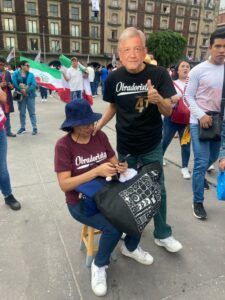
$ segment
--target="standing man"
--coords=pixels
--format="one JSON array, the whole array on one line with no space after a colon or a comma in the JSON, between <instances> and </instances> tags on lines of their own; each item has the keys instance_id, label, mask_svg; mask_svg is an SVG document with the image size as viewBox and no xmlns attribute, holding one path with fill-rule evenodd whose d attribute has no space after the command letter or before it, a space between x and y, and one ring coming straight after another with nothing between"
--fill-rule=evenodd
<instances>
[{"instance_id":1,"label":"standing man","mask_svg":"<svg viewBox=\"0 0 225 300\"><path fill-rule=\"evenodd\" d=\"M105 85L105 92L103 98L109 105L104 115L97 125L96 130L102 128L116 113L117 146L117 150L120 158L128 154L132 155L128 159L128 166L136 169L138 165L144 165L153 162L158 161L162 164L162 148L161 144L162 134L162 123L161 114L168 116L172 113L170 97L176 94L173 84L166 69L143 63L147 52L145 44L146 43L145 36L143 32L133 27L129 27L124 30L120 36L118 48L120 60L123 66L109 75L106 80ZM164 184L164 176L162 172L161 179L161 205L159 213L154 217L155 229L154 231L155 243L159 246L165 247L169 252L176 252L182 249L182 244L173 238L171 227L166 222L166 192Z\"/></svg>"},{"instance_id":2,"label":"standing man","mask_svg":"<svg viewBox=\"0 0 225 300\"><path fill-rule=\"evenodd\" d=\"M95 76L95 72L91 64L88 64L87 68L88 76L88 77L90 84L92 95L93 97L95 90L94 86L95 86L94 80Z\"/></svg>"},{"instance_id":3,"label":"standing man","mask_svg":"<svg viewBox=\"0 0 225 300\"><path fill-rule=\"evenodd\" d=\"M106 67L104 66L102 66L100 70L101 81L102 95L104 95L105 86L105 82L108 75L108 71Z\"/></svg>"},{"instance_id":4,"label":"standing man","mask_svg":"<svg viewBox=\"0 0 225 300\"><path fill-rule=\"evenodd\" d=\"M26 132L26 109L28 109L30 120L33 128L32 132L32 136L37 134L37 123L35 109L35 101L36 93L35 95L36 85L36 81L34 76L33 73L29 72L29 67L30 67L28 62L24 60L20 62L20 67L21 69L16 70L13 74L12 78L14 87L16 91L20 92L22 95L22 101L18 102L18 106L20 114L20 123L21 127L18 131L17 133L18 135L23 134Z\"/></svg>"},{"instance_id":5,"label":"standing man","mask_svg":"<svg viewBox=\"0 0 225 300\"><path fill-rule=\"evenodd\" d=\"M62 71L62 73L66 81L68 81L71 93L71 101L73 100L77 100L82 98L83 84L83 75L79 67L77 58L76 57L72 57L71 60L72 65L66 72Z\"/></svg>"},{"instance_id":6,"label":"standing man","mask_svg":"<svg viewBox=\"0 0 225 300\"><path fill-rule=\"evenodd\" d=\"M6 61L4 57L0 57L0 86L7 96L7 100L6 101L2 106L4 112L7 120L6 121L5 125L6 129L6 133L8 137L16 137L16 134L12 133L11 129L10 114L10 113L14 112L14 108L11 90L14 88L13 86L10 72L5 69L6 65Z\"/></svg>"},{"instance_id":7,"label":"standing man","mask_svg":"<svg viewBox=\"0 0 225 300\"><path fill-rule=\"evenodd\" d=\"M224 74L225 46L225 33L224 29L219 29L211 34L209 50L210 52L210 58L206 61L199 64L190 71L188 83L186 88L185 97L190 107L191 116L190 119L190 128L194 158L194 166L192 179L193 199L193 213L196 218L201 219L207 219L207 214L203 206L204 198L204 180L207 169L218 159L220 145L220 141L208 140L210 141L203 141L199 140L199 125L203 128L209 128L212 124L212 118L206 113L210 111L220 112Z\"/></svg>"}]
</instances>

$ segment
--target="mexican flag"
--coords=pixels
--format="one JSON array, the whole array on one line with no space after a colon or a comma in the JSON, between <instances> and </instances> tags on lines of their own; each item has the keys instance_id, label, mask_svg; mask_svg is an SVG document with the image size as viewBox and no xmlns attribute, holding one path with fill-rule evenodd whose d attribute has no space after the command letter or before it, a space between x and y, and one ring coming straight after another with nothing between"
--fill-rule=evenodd
<instances>
[{"instance_id":1,"label":"mexican flag","mask_svg":"<svg viewBox=\"0 0 225 300\"><path fill-rule=\"evenodd\" d=\"M57 91L59 96L62 101L68 103L70 100L70 90L68 85L60 71L50 67L46 65L21 56L19 61L25 60L29 63L30 67L30 71L34 74L37 84L41 86L45 87L48 89Z\"/></svg>"},{"instance_id":2,"label":"mexican flag","mask_svg":"<svg viewBox=\"0 0 225 300\"><path fill-rule=\"evenodd\" d=\"M86 77L84 77L83 82L83 98L87 100L91 106L93 103L92 93L91 91L90 82L87 75L87 79ZM64 55L60 55L59 60L62 66L63 69L64 67L64 70L69 69L67 68L71 67L71 60ZM84 75L87 74L87 70L85 66L83 66L79 61L78 64L80 70Z\"/></svg>"}]
</instances>

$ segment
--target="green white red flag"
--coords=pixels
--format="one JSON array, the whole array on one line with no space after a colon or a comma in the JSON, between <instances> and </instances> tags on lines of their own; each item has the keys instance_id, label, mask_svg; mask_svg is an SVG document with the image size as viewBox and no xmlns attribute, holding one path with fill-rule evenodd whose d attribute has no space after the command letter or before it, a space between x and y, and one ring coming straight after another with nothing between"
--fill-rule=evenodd
<instances>
[{"instance_id":1,"label":"green white red flag","mask_svg":"<svg viewBox=\"0 0 225 300\"><path fill-rule=\"evenodd\" d=\"M30 71L34 74L37 84L44 87L48 89L57 91L59 96L62 101L68 103L70 100L70 91L69 87L67 83L64 79L60 71L56 69L50 67L46 65L21 56L19 61L25 60L29 63L30 67Z\"/></svg>"},{"instance_id":2,"label":"green white red flag","mask_svg":"<svg viewBox=\"0 0 225 300\"><path fill-rule=\"evenodd\" d=\"M87 75L87 70L85 66L83 66L79 61L78 64L80 71L84 74L83 83L83 98L87 100L91 106L93 103L93 99L90 84L90 80L89 82L88 76L85 76L85 72ZM67 68L71 67L71 61L69 58L62 54L61 56L60 54L59 60L61 64L64 69L69 69Z\"/></svg>"}]
</instances>

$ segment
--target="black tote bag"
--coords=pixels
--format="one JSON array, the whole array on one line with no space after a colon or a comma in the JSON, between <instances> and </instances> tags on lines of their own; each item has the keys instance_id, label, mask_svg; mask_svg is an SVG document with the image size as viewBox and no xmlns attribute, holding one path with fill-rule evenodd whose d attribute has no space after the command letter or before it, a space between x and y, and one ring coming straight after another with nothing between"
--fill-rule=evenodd
<instances>
[{"instance_id":1,"label":"black tote bag","mask_svg":"<svg viewBox=\"0 0 225 300\"><path fill-rule=\"evenodd\" d=\"M159 162L156 162L143 166L138 174L131 179L123 183L113 181L109 183L96 193L94 197L98 208L105 217L120 231L139 238L144 228L158 211L161 203L161 197L160 178L162 170Z\"/></svg>"}]
</instances>

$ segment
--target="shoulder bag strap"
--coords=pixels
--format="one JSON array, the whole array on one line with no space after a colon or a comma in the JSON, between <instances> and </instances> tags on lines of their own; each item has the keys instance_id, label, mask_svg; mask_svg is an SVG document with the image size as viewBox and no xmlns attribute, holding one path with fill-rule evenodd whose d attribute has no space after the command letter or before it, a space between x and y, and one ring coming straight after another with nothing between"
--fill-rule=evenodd
<instances>
[{"instance_id":1,"label":"shoulder bag strap","mask_svg":"<svg viewBox=\"0 0 225 300\"><path fill-rule=\"evenodd\" d=\"M173 82L174 86L180 91L183 96L184 92L174 80Z\"/></svg>"},{"instance_id":2,"label":"shoulder bag strap","mask_svg":"<svg viewBox=\"0 0 225 300\"><path fill-rule=\"evenodd\" d=\"M223 85L222 92L221 107L221 119L223 120L224 115L225 103L225 63L224 65L224 74Z\"/></svg>"}]
</instances>

